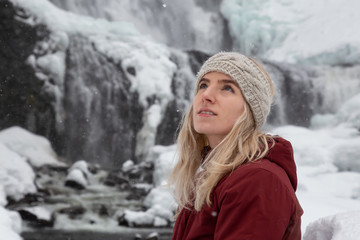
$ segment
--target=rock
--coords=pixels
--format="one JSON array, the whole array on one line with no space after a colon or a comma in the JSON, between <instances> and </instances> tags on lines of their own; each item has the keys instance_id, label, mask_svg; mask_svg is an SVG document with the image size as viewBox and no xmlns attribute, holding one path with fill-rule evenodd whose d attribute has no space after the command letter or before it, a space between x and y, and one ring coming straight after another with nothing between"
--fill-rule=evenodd
<instances>
[{"instance_id":1,"label":"rock","mask_svg":"<svg viewBox=\"0 0 360 240\"><path fill-rule=\"evenodd\" d=\"M31 204L44 202L44 198L41 193L32 193L30 194L26 194L23 198L18 201L13 200L15 199L9 198L8 199L8 204L11 205L15 206L15 205L19 206L24 205L29 205Z\"/></svg>"},{"instance_id":2,"label":"rock","mask_svg":"<svg viewBox=\"0 0 360 240\"><path fill-rule=\"evenodd\" d=\"M154 217L152 214L146 212L140 211L125 210L119 214L117 212L118 217L118 221L119 225L133 227L153 227Z\"/></svg>"},{"instance_id":3,"label":"rock","mask_svg":"<svg viewBox=\"0 0 360 240\"><path fill-rule=\"evenodd\" d=\"M139 233L135 234L134 240L142 240L143 239L141 234L137 234Z\"/></svg>"},{"instance_id":4,"label":"rock","mask_svg":"<svg viewBox=\"0 0 360 240\"><path fill-rule=\"evenodd\" d=\"M54 223L54 219L53 215L50 211L43 207L39 206L34 206L36 207L29 207L18 210L18 211L20 215L23 220L28 222L30 226L37 228L49 227L53 227Z\"/></svg>"},{"instance_id":5,"label":"rock","mask_svg":"<svg viewBox=\"0 0 360 240\"><path fill-rule=\"evenodd\" d=\"M77 169L83 172L84 176L87 178L89 178L91 174L89 170L89 166L87 162L84 160L78 160L80 161L76 161L69 169L68 172L70 172L76 169Z\"/></svg>"},{"instance_id":6,"label":"rock","mask_svg":"<svg viewBox=\"0 0 360 240\"><path fill-rule=\"evenodd\" d=\"M165 227L169 225L168 221L165 219L161 217L155 217L154 220L154 226L157 227Z\"/></svg>"},{"instance_id":7,"label":"rock","mask_svg":"<svg viewBox=\"0 0 360 240\"><path fill-rule=\"evenodd\" d=\"M99 209L98 214L101 216L109 216L109 212L106 206L102 204Z\"/></svg>"},{"instance_id":8,"label":"rock","mask_svg":"<svg viewBox=\"0 0 360 240\"><path fill-rule=\"evenodd\" d=\"M120 211L116 213L117 217L118 225L121 226L125 226L129 227L129 224L125 218L125 213L122 211ZM140 236L141 238L139 239L142 239L141 234Z\"/></svg>"},{"instance_id":9,"label":"rock","mask_svg":"<svg viewBox=\"0 0 360 240\"><path fill-rule=\"evenodd\" d=\"M81 190L85 189L88 184L88 183L87 179L85 175L81 170L77 169L73 169L73 170L69 172L68 176L66 177L65 186L67 186L76 189Z\"/></svg>"},{"instance_id":10,"label":"rock","mask_svg":"<svg viewBox=\"0 0 360 240\"><path fill-rule=\"evenodd\" d=\"M127 172L133 169L134 167L134 162L132 160L128 160L124 162L122 166L122 171Z\"/></svg>"},{"instance_id":11,"label":"rock","mask_svg":"<svg viewBox=\"0 0 360 240\"><path fill-rule=\"evenodd\" d=\"M146 240L158 240L159 238L159 234L157 232L153 232L149 234L145 239Z\"/></svg>"},{"instance_id":12,"label":"rock","mask_svg":"<svg viewBox=\"0 0 360 240\"><path fill-rule=\"evenodd\" d=\"M132 187L130 191L130 194L125 198L128 200L137 200L144 199L148 193L149 191L149 190L144 188L140 188Z\"/></svg>"},{"instance_id":13,"label":"rock","mask_svg":"<svg viewBox=\"0 0 360 240\"><path fill-rule=\"evenodd\" d=\"M127 177L126 177L120 172L112 172L108 174L106 178L105 178L103 183L108 186L113 186L111 187L117 186L121 189L129 189L130 187L130 183Z\"/></svg>"},{"instance_id":14,"label":"rock","mask_svg":"<svg viewBox=\"0 0 360 240\"><path fill-rule=\"evenodd\" d=\"M154 164L150 162L142 162L137 165L135 165L133 169L126 173L124 173L129 179L131 182L135 183L139 182L146 183L153 183L153 178Z\"/></svg>"},{"instance_id":15,"label":"rock","mask_svg":"<svg viewBox=\"0 0 360 240\"><path fill-rule=\"evenodd\" d=\"M70 219L74 219L81 215L83 215L86 211L86 209L84 207L80 206L74 206L72 207L64 208L58 211L59 213L68 215Z\"/></svg>"}]
</instances>

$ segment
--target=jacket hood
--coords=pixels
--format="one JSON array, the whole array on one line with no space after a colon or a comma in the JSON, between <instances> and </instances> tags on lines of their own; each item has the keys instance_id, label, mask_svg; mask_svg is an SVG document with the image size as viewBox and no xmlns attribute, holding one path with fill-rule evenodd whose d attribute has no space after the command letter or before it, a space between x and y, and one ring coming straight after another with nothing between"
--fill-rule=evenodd
<instances>
[{"instance_id":1,"label":"jacket hood","mask_svg":"<svg viewBox=\"0 0 360 240\"><path fill-rule=\"evenodd\" d=\"M297 188L297 178L296 167L293 154L293 150L292 146L290 142L280 137L274 137L274 145L269 151L266 157L265 158L275 163L285 170L289 178L293 188L295 191Z\"/></svg>"}]
</instances>

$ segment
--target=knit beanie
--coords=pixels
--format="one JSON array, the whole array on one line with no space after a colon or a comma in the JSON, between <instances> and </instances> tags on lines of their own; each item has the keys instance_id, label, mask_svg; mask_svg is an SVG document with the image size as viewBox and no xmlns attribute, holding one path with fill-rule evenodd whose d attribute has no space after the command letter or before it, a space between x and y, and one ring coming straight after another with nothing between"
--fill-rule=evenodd
<instances>
[{"instance_id":1,"label":"knit beanie","mask_svg":"<svg viewBox=\"0 0 360 240\"><path fill-rule=\"evenodd\" d=\"M218 72L223 73L231 77L235 81L237 82L246 101L249 105L254 118L256 127L259 128L263 126L270 111L270 109L273 99L272 88L270 84L271 79L268 78L259 68L254 62L244 55L234 52L220 52L209 58L203 65L197 75L197 86L204 75L210 72Z\"/></svg>"}]
</instances>

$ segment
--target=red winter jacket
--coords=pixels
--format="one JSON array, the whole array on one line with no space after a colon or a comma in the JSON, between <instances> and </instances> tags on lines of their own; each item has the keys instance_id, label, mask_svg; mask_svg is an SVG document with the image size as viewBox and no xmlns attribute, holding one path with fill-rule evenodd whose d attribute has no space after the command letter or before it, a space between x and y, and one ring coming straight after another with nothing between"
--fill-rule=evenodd
<instances>
[{"instance_id":1,"label":"red winter jacket","mask_svg":"<svg viewBox=\"0 0 360 240\"><path fill-rule=\"evenodd\" d=\"M226 176L220 181L211 194L211 206L205 205L199 213L194 210L183 209L180 213L175 223L172 240L190 240L194 239L199 240L211 239L222 240L280 240L284 239L295 240L301 240L301 231L300 227L301 221L302 209L296 197L295 192L297 185L296 167L294 162L292 146L289 142L281 138L275 138L275 146L271 149L266 157L255 162L242 165Z\"/></svg>"}]
</instances>

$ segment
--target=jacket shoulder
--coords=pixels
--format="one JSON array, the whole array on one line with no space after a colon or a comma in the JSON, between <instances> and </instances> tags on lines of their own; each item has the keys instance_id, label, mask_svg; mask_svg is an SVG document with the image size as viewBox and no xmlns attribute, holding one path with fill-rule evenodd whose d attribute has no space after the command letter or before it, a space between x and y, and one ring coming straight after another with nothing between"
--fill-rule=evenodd
<instances>
[{"instance_id":1,"label":"jacket shoulder","mask_svg":"<svg viewBox=\"0 0 360 240\"><path fill-rule=\"evenodd\" d=\"M221 180L215 190L219 194L223 194L229 191L240 191L242 192L249 188L252 194L256 194L255 189L263 189L259 194L264 194L269 191L272 191L276 185L277 189L286 192L290 195L294 195L294 190L288 177L285 171L281 167L274 163L266 159L260 159L260 160L237 167L234 171L230 173Z\"/></svg>"}]
</instances>

